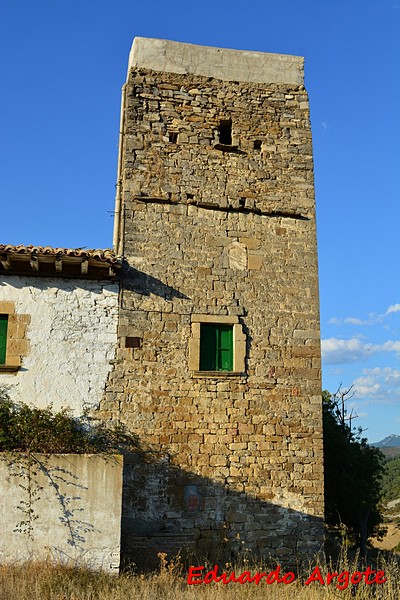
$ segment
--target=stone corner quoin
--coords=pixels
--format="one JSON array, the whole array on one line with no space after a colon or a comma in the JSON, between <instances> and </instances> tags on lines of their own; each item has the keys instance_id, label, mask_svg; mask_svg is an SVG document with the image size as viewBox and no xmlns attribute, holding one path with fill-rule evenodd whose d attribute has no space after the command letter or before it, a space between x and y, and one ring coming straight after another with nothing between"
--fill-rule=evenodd
<instances>
[{"instance_id":1,"label":"stone corner quoin","mask_svg":"<svg viewBox=\"0 0 400 600\"><path fill-rule=\"evenodd\" d=\"M129 477L135 493L127 510L122 544L128 555L151 558L153 547L172 553L183 546L199 553L234 552L239 543L259 555L291 563L319 549L323 538L323 463L318 281L312 148L308 99L303 83L303 59L299 57L205 47L137 37L132 47L127 80L123 87L114 250L124 255L117 355L98 414L103 418L123 420L140 438L143 445L161 457L157 463L134 462ZM206 358L204 349L212 337L218 341Z\"/></svg>"}]
</instances>

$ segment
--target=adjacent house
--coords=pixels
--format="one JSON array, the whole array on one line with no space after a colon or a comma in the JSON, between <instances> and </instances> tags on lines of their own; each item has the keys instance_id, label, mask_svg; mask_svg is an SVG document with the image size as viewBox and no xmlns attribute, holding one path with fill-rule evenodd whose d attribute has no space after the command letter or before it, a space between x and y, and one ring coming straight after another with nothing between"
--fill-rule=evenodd
<instances>
[{"instance_id":1,"label":"adjacent house","mask_svg":"<svg viewBox=\"0 0 400 600\"><path fill-rule=\"evenodd\" d=\"M119 279L120 263L113 252L105 250L82 250L29 246L0 245L0 385L7 386L12 400L30 402L40 407L51 405L57 410L69 407L77 416L98 406L99 401L102 396L115 352L117 336Z\"/></svg>"}]
</instances>

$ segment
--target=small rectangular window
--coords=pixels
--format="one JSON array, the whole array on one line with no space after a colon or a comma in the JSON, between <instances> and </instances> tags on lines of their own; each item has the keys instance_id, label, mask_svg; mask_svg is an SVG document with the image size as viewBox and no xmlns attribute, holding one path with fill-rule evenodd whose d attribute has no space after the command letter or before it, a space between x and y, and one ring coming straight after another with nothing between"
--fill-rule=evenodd
<instances>
[{"instance_id":1,"label":"small rectangular window","mask_svg":"<svg viewBox=\"0 0 400 600\"><path fill-rule=\"evenodd\" d=\"M222 120L220 121L219 132L219 140L220 144L227 145L232 145L232 120L230 119L228 120Z\"/></svg>"},{"instance_id":2,"label":"small rectangular window","mask_svg":"<svg viewBox=\"0 0 400 600\"><path fill-rule=\"evenodd\" d=\"M212 323L202 323L200 331L200 371L233 371L233 325L229 325Z\"/></svg>"},{"instance_id":3,"label":"small rectangular window","mask_svg":"<svg viewBox=\"0 0 400 600\"><path fill-rule=\"evenodd\" d=\"M6 357L7 337L8 319L8 315L4 314L0 314L0 364L6 364Z\"/></svg>"}]
</instances>

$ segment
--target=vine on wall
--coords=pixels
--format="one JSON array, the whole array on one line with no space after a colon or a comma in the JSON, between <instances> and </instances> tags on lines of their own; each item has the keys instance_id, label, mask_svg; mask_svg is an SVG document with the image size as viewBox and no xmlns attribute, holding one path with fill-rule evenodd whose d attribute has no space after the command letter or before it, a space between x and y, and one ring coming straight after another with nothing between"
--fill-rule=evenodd
<instances>
[{"instance_id":1,"label":"vine on wall","mask_svg":"<svg viewBox=\"0 0 400 600\"><path fill-rule=\"evenodd\" d=\"M22 520L15 526L14 531L26 534L29 539L33 539L34 522L38 519L34 504L40 499L40 491L44 488L38 484L38 471L48 472L44 463L45 457L36 455L65 454L108 454L132 452L139 449L138 439L126 430L124 426L120 424L109 426L102 422L91 421L88 417L74 418L66 408L55 413L51 406L42 409L22 403L15 403L10 399L7 389L0 387L0 452L3 453L0 459L6 462L10 476L19 478L18 486L23 492L23 498L16 507L22 512Z\"/></svg>"}]
</instances>

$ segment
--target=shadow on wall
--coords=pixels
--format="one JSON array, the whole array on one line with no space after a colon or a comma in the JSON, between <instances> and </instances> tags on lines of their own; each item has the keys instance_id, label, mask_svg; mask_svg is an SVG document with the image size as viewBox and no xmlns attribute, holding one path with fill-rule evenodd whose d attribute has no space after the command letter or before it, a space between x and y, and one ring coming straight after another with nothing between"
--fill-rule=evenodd
<instances>
[{"instance_id":1,"label":"shadow on wall","mask_svg":"<svg viewBox=\"0 0 400 600\"><path fill-rule=\"evenodd\" d=\"M294 567L308 560L323 549L323 524L321 519L292 508L283 508L271 502L258 499L208 478L198 476L170 464L169 457L140 450L123 456L85 455L34 455L32 462L23 467L16 462L10 463L4 454L0 465L2 540L0 546L0 557L5 562L49 557L62 562L66 561L115 572L121 563L125 566L134 563L139 570L152 570L159 566L159 553L165 552L169 558L180 553L185 562L196 565L206 560L223 565L246 559L253 562L259 559L287 567Z\"/></svg>"},{"instance_id":2,"label":"shadow on wall","mask_svg":"<svg viewBox=\"0 0 400 600\"><path fill-rule=\"evenodd\" d=\"M141 452L124 456L124 474L121 539L121 552L122 566L133 562L140 569L153 569L159 565L158 553L165 552L169 558L180 553L184 560L193 564L202 564L205 558L213 564L231 562L246 558L250 560L264 559L283 566L295 566L308 560L323 549L323 520L298 510L282 507L270 502L256 498L207 478L201 477L171 465L168 456L159 457Z\"/></svg>"},{"instance_id":3,"label":"shadow on wall","mask_svg":"<svg viewBox=\"0 0 400 600\"><path fill-rule=\"evenodd\" d=\"M123 275L124 279L123 288L132 292L145 296L149 296L152 294L170 301L175 298L189 300L190 298L178 290L169 286L160 280L130 266L125 261L124 266Z\"/></svg>"},{"instance_id":4,"label":"shadow on wall","mask_svg":"<svg viewBox=\"0 0 400 600\"><path fill-rule=\"evenodd\" d=\"M121 455L89 454L32 454L16 453L0 454L0 521L2 529L0 544L0 558L2 562L52 559L56 561L88 566L92 568L114 572L119 569L120 549L120 535L123 459Z\"/></svg>"},{"instance_id":5,"label":"shadow on wall","mask_svg":"<svg viewBox=\"0 0 400 600\"><path fill-rule=\"evenodd\" d=\"M37 289L39 292L52 290L56 293L57 290L69 291L80 290L87 291L88 289L95 293L100 289L108 289L116 294L118 290L118 280L109 280L106 278L89 279L81 278L65 277L53 275L49 276L41 276L18 274L4 276L0 283L0 287L7 285L18 290L24 290L28 288Z\"/></svg>"}]
</instances>

